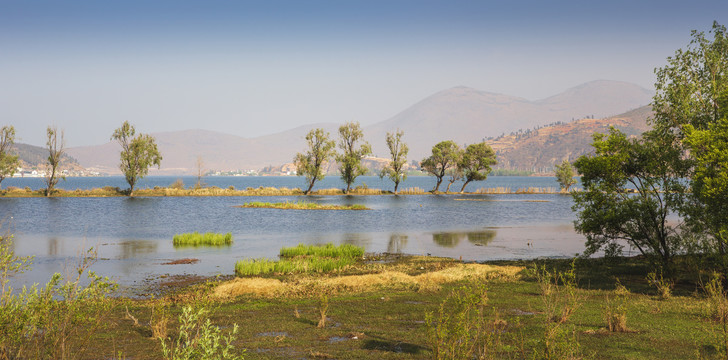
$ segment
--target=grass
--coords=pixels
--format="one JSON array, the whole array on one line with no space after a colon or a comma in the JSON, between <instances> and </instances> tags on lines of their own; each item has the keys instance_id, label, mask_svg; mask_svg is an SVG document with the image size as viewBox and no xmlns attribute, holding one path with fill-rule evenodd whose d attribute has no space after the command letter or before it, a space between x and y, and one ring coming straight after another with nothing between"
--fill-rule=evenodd
<instances>
[{"instance_id":1,"label":"grass","mask_svg":"<svg viewBox=\"0 0 728 360\"><path fill-rule=\"evenodd\" d=\"M299 244L298 246L288 248L284 247L280 251L281 260L273 261L266 259L248 259L238 261L235 266L235 273L240 276L254 276L268 274L322 273L342 269L355 263L365 253L363 248L347 244L336 246L332 244L320 245L309 245Z\"/></svg>"},{"instance_id":2,"label":"grass","mask_svg":"<svg viewBox=\"0 0 728 360\"><path fill-rule=\"evenodd\" d=\"M280 251L279 256L282 258L289 258L309 256L320 257L343 258L358 258L364 256L364 249L360 247L349 244L344 244L337 246L330 243L325 245L311 245L299 244L294 247L283 247Z\"/></svg>"},{"instance_id":3,"label":"grass","mask_svg":"<svg viewBox=\"0 0 728 360\"><path fill-rule=\"evenodd\" d=\"M223 234L219 233L212 233L210 232L201 234L197 232L187 233L174 235L173 240L173 244L175 247L180 246L228 246L232 244L232 234L230 233Z\"/></svg>"},{"instance_id":4,"label":"grass","mask_svg":"<svg viewBox=\"0 0 728 360\"><path fill-rule=\"evenodd\" d=\"M290 210L370 210L370 209L361 204L347 205L327 205L303 201L297 202L286 202L280 203L258 202L252 202L246 203L236 207L247 208L266 208Z\"/></svg>"}]
</instances>

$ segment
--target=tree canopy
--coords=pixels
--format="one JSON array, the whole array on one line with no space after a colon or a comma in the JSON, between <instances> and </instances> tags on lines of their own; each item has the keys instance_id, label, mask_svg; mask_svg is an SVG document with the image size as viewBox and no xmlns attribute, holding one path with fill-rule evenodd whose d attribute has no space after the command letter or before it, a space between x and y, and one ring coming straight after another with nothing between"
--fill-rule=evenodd
<instances>
[{"instance_id":1,"label":"tree canopy","mask_svg":"<svg viewBox=\"0 0 728 360\"><path fill-rule=\"evenodd\" d=\"M460 151L458 146L454 141L448 140L447 141L443 141L433 146L431 155L421 161L420 166L424 171L435 176L437 181L435 186L432 191L433 193L438 191L444 177L446 176L449 169L456 166L459 152Z\"/></svg>"},{"instance_id":2,"label":"tree canopy","mask_svg":"<svg viewBox=\"0 0 728 360\"><path fill-rule=\"evenodd\" d=\"M491 165L497 164L495 152L485 141L480 143L472 144L467 146L457 166L461 171L465 180L460 192L464 192L466 186L473 181L482 181L487 179L487 177L491 170Z\"/></svg>"},{"instance_id":3,"label":"tree canopy","mask_svg":"<svg viewBox=\"0 0 728 360\"><path fill-rule=\"evenodd\" d=\"M368 169L362 165L361 159L365 156L371 154L371 146L366 142L359 144L363 137L363 132L358 122L350 122L339 127L339 148L343 151L335 157L340 166L341 178L347 185L345 193L348 193L356 178L367 173Z\"/></svg>"},{"instance_id":4,"label":"tree canopy","mask_svg":"<svg viewBox=\"0 0 728 360\"><path fill-rule=\"evenodd\" d=\"M306 137L308 148L305 153L297 153L294 160L296 167L298 176L305 176L308 184L308 187L304 194L309 194L313 187L316 181L324 179L325 175L323 168L323 164L331 159L335 151L335 142L329 139L329 133L320 128L310 130Z\"/></svg>"},{"instance_id":5,"label":"tree canopy","mask_svg":"<svg viewBox=\"0 0 728 360\"><path fill-rule=\"evenodd\" d=\"M13 126L3 126L0 130L0 184L7 177L12 176L18 166L19 162L18 156L11 153L15 140L15 130Z\"/></svg>"},{"instance_id":6,"label":"tree canopy","mask_svg":"<svg viewBox=\"0 0 728 360\"><path fill-rule=\"evenodd\" d=\"M148 174L149 168L155 165L159 168L161 165L162 157L157 147L154 137L146 134L136 134L135 128L126 121L125 121L120 128L116 129L112 136L112 140L116 140L120 144L122 148L120 155L120 169L125 176L127 182L130 186L129 195L133 196L134 187L139 180Z\"/></svg>"},{"instance_id":7,"label":"tree canopy","mask_svg":"<svg viewBox=\"0 0 728 360\"><path fill-rule=\"evenodd\" d=\"M568 192L570 187L576 183L576 179L574 179L575 173L574 169L572 165L568 160L564 160L561 164L555 164L555 174L558 182L562 190Z\"/></svg>"}]
</instances>

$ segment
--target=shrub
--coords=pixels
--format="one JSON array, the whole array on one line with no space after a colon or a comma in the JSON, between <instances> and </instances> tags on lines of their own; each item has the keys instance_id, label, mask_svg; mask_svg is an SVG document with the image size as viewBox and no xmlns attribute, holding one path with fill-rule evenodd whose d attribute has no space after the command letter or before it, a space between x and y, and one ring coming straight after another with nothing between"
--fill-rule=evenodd
<instances>
[{"instance_id":1,"label":"shrub","mask_svg":"<svg viewBox=\"0 0 728 360\"><path fill-rule=\"evenodd\" d=\"M653 271L647 274L647 281L657 289L658 293L658 297L662 300L666 300L670 298L672 294L672 288L674 284L670 279L664 279L661 272L658 277L657 273Z\"/></svg>"},{"instance_id":2,"label":"shrub","mask_svg":"<svg viewBox=\"0 0 728 360\"><path fill-rule=\"evenodd\" d=\"M166 339L161 339L162 350L164 358L172 360L183 359L244 359L243 355L233 355L235 349L232 344L235 340L238 329L238 325L234 324L232 331L227 335L223 335L219 327L212 325L211 320L207 316L208 311L203 308L195 311L189 305L182 308L182 313L179 317L179 327L177 339L168 342Z\"/></svg>"}]
</instances>

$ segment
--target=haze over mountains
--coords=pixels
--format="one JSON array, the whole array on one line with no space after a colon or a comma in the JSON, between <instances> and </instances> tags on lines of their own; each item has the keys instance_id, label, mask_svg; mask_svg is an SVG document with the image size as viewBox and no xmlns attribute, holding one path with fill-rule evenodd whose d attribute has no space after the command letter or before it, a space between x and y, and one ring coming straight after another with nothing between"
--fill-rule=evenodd
<instances>
[{"instance_id":1,"label":"haze over mountains","mask_svg":"<svg viewBox=\"0 0 728 360\"><path fill-rule=\"evenodd\" d=\"M486 92L466 87L456 87L433 94L389 119L363 127L365 139L371 143L375 156L388 157L388 151L384 141L386 132L402 129L405 133L404 140L410 146L409 160L421 160L429 153L433 145L442 140L453 140L460 144L468 144L522 129L527 129L557 122L569 122L587 117L601 118L623 113L650 103L652 92L631 83L601 80L583 84L542 100L531 101L518 97ZM312 128L322 127L331 133L332 138L336 139L339 124L325 123L306 125L282 132L254 138L247 138L204 130L190 130L152 134L156 139L163 157L161 173L170 174L194 173L198 156L203 159L206 169L222 170L255 169L291 162L295 154L306 149L305 135ZM67 153L75 158L82 166L111 174L118 173L119 145L110 141L104 145L70 148ZM351 119L342 119L342 123L348 120L356 120L353 113Z\"/></svg>"}]
</instances>

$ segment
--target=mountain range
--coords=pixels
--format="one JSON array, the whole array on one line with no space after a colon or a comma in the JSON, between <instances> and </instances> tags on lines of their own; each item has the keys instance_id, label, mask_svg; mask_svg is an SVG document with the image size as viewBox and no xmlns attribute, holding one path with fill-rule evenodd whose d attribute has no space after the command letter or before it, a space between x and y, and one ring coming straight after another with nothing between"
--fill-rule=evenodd
<instances>
[{"instance_id":1,"label":"mountain range","mask_svg":"<svg viewBox=\"0 0 728 360\"><path fill-rule=\"evenodd\" d=\"M404 140L410 148L408 159L419 161L427 155L434 144L443 140L452 140L463 145L482 141L486 139L501 138L504 145L506 134L556 123L570 123L575 119L604 118L638 108L651 102L652 92L631 83L600 80L586 83L545 99L533 101L518 97L482 91L460 86L438 92L407 108L389 119L363 127L365 139L371 143L375 157L388 157L388 151L384 142L386 133L400 129L404 131ZM205 168L225 171L243 169L259 169L291 162L296 153L306 150L305 135L312 128L324 128L336 140L339 123L308 124L278 133L252 138L247 138L205 130L193 130L153 133L163 157L162 168L151 173L172 174L190 174L196 171L198 157L202 159ZM119 144L110 142L102 145L70 148L66 151L86 168L111 174L118 173ZM502 147L501 154L515 153L512 148ZM534 161L536 168L545 162Z\"/></svg>"}]
</instances>

